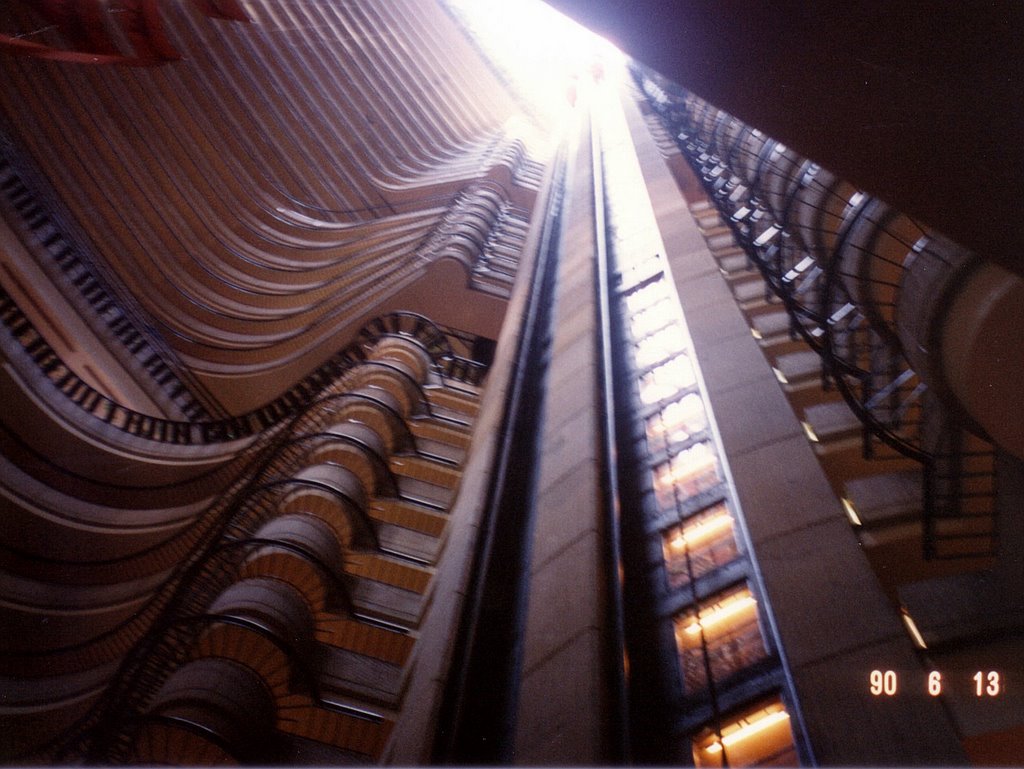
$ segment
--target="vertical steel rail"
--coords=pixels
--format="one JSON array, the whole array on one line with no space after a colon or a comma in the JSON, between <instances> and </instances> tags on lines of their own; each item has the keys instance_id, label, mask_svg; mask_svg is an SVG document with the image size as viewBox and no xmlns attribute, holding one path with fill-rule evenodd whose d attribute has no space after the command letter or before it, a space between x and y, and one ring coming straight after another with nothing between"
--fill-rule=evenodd
<instances>
[{"instance_id":1,"label":"vertical steel rail","mask_svg":"<svg viewBox=\"0 0 1024 769\"><path fill-rule=\"evenodd\" d=\"M616 435L614 383L615 369L613 355L610 298L610 280L611 261L607 245L606 201L600 127L595 121L593 111L590 115L596 272L597 335L599 362L599 423L601 450L599 473L604 511L606 560L605 564L606 588L608 596L607 673L611 689L609 744L609 760L618 763L628 763L631 754L630 743L628 689L624 667L625 651L624 607L622 581L622 550L620 524L621 504L618 479L619 475Z\"/></svg>"}]
</instances>

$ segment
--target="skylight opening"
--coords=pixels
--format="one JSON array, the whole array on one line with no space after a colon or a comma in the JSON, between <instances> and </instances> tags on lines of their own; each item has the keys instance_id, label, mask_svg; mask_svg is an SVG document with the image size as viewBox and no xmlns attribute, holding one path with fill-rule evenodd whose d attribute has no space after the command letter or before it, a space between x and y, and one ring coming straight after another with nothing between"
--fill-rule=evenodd
<instances>
[{"instance_id":1,"label":"skylight opening","mask_svg":"<svg viewBox=\"0 0 1024 769\"><path fill-rule=\"evenodd\" d=\"M448 0L449 6L465 20L484 50L509 77L517 89L540 112L550 118L556 118L574 103L579 86L621 70L626 57L610 43L539 0Z\"/></svg>"}]
</instances>

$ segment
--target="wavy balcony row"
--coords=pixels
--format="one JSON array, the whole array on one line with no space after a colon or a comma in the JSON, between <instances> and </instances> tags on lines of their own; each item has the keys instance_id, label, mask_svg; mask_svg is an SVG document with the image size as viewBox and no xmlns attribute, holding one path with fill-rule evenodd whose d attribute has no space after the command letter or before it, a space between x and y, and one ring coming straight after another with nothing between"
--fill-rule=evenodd
<instances>
[{"instance_id":1,"label":"wavy balcony row","mask_svg":"<svg viewBox=\"0 0 1024 769\"><path fill-rule=\"evenodd\" d=\"M365 355L276 433L271 448L256 456L257 464L186 531L191 545L159 589L129 617L91 639L48 650L18 652L22 676L42 663L51 676L38 684L65 694L52 700L45 720L35 708L14 709L13 723L24 750L43 750L42 743L57 740L47 749L81 751L84 739L96 750L112 749L108 730L161 722L181 674L172 672L192 658L236 658L259 673L277 696L282 719L276 726L287 733L287 712L299 700L323 713L305 722L303 738L338 744L343 748L372 753L364 744L314 729L316 723L342 721L366 709L340 706L336 700L355 697L369 707L396 708L401 694L402 667L412 647L407 628L417 625L453 489L468 440L468 424L422 389L436 374L429 346L437 350L439 340L424 344L392 323ZM127 653L110 689L101 672ZM292 689L287 682L301 678L299 672L314 674L312 688ZM78 689L82 669L98 671L87 693ZM68 742L53 730L77 713ZM215 734L223 723L203 721L201 706L191 714ZM453 390L446 402L470 402L472 397ZM283 669L298 664L303 670L280 678ZM153 686L154 665L167 685ZM136 743L147 746L146 727ZM270 659L274 647L285 656ZM292 648L305 638L304 651Z\"/></svg>"},{"instance_id":2,"label":"wavy balcony row","mask_svg":"<svg viewBox=\"0 0 1024 769\"><path fill-rule=\"evenodd\" d=\"M417 277L402 268L459 190L493 168L504 169L508 186L537 172L518 171L527 163L520 138L506 135L508 110L497 97L498 87L464 63L475 54L466 46L423 46L416 62L377 44L374 30L384 16L396 44L442 34L452 21L425 5L402 9L270 4L254 8L252 25L216 25L183 7L167 8L169 35L203 40L182 62L146 72L113 68L74 68L19 59L6 59L5 110L18 113L19 139L62 193L89 240L163 328L172 347L196 364L258 366L308 352L324 342L325 325L333 315L358 313L366 296L381 301ZM404 172L385 171L404 158Z\"/></svg>"}]
</instances>

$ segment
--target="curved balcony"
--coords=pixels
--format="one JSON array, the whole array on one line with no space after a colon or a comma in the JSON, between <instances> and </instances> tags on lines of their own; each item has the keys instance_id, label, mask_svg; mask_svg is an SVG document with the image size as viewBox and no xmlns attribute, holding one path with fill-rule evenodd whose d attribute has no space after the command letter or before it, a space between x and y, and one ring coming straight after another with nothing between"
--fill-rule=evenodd
<instances>
[{"instance_id":1,"label":"curved balcony","mask_svg":"<svg viewBox=\"0 0 1024 769\"><path fill-rule=\"evenodd\" d=\"M224 658L208 657L183 666L162 688L151 711L143 723L132 756L133 763L177 763L214 764L250 761L265 761L276 753L271 738L277 715L272 697L258 673L245 665Z\"/></svg>"},{"instance_id":2,"label":"curved balcony","mask_svg":"<svg viewBox=\"0 0 1024 769\"><path fill-rule=\"evenodd\" d=\"M77 711L78 721L51 743L34 745L34 754L59 759L86 755L105 760L151 754L155 728L160 740L185 740L182 750L211 743L237 757L237 745L227 737L240 727L231 720L213 723L205 712L184 713L164 705L177 673L207 659L234 660L246 666L272 695L278 713L297 708L310 712L297 735L284 715L271 732L286 751L295 739L322 741L343 752L371 758L381 751L390 728L390 711L398 705L415 627L425 611L444 524L438 526L458 478L458 466L444 457L418 454L412 425L434 425L465 435L469 424L446 416L430 401L446 387L437 361L453 354L450 340L425 319L396 315L371 324L360 338L366 352L286 425L262 465L206 515L202 538L136 615L91 641L44 655L49 662L61 656L68 671L87 664L83 655L122 660L120 668L94 706Z\"/></svg>"}]
</instances>

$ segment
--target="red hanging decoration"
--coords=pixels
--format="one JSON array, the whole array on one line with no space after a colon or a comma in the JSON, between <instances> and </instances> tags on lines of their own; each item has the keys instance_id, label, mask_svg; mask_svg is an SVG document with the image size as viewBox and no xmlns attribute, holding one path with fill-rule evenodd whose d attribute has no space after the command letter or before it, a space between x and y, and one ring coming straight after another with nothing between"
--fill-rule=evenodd
<instances>
[{"instance_id":1,"label":"red hanging decoration","mask_svg":"<svg viewBox=\"0 0 1024 769\"><path fill-rule=\"evenodd\" d=\"M69 43L70 49L34 42L18 37L0 33L0 52L62 62L85 64L117 64L133 66L149 66L180 59L181 55L166 35L157 0L21 0L57 28ZM239 0L192 0L193 5L200 13L215 19L249 22L249 18ZM118 28L128 41L131 52L122 51L115 38Z\"/></svg>"}]
</instances>

